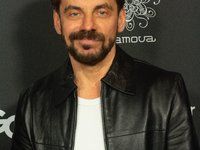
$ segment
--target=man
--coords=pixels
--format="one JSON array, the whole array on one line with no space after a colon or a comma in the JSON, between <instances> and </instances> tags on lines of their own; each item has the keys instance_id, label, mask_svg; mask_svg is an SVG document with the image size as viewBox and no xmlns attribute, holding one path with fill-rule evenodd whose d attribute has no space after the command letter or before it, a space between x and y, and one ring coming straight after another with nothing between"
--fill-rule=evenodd
<instances>
[{"instance_id":1,"label":"man","mask_svg":"<svg viewBox=\"0 0 200 150\"><path fill-rule=\"evenodd\" d=\"M16 116L16 122L12 146L13 150L88 150L184 150L197 150L199 149L191 117L188 98L182 78L179 74L162 70L147 63L132 58L123 51L115 43L116 34L123 31L125 24L125 14L122 0L51 0L55 10L53 15L55 28L58 34L62 35L69 53L69 59L63 66L53 73L39 80L30 87L25 93L21 95L18 105Z\"/></svg>"}]
</instances>

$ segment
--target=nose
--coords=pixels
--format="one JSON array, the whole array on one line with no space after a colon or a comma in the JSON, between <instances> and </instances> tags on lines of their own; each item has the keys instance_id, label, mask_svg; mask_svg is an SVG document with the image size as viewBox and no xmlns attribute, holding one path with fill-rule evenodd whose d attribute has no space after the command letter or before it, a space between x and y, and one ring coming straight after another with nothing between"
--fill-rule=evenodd
<instances>
[{"instance_id":1,"label":"nose","mask_svg":"<svg viewBox=\"0 0 200 150\"><path fill-rule=\"evenodd\" d=\"M82 21L81 30L89 31L93 30L96 30L97 28L95 21L95 18L92 16L84 16L83 20Z\"/></svg>"}]
</instances>

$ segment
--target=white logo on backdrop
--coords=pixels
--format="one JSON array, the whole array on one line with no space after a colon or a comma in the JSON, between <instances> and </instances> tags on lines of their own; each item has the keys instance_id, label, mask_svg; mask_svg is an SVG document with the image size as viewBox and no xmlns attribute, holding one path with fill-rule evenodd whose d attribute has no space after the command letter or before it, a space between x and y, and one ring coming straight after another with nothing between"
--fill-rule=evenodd
<instances>
[{"instance_id":1,"label":"white logo on backdrop","mask_svg":"<svg viewBox=\"0 0 200 150\"><path fill-rule=\"evenodd\" d=\"M156 40L153 36L149 35L147 36L135 36L129 37L131 36L120 37L116 37L116 42L117 44L124 43L138 43L138 42L142 43L147 42L147 43L156 42Z\"/></svg>"},{"instance_id":2,"label":"white logo on backdrop","mask_svg":"<svg viewBox=\"0 0 200 150\"><path fill-rule=\"evenodd\" d=\"M138 19L142 22L139 23L139 27L144 28L146 28L148 25L148 21L150 18L154 18L156 16L156 12L153 8L149 7L148 7L145 5L151 1L149 0L125 0L124 8L126 13L126 28L128 31L132 31L135 27L135 23L134 19ZM158 5L160 2L160 0L158 0L153 2L154 5Z\"/></svg>"},{"instance_id":3,"label":"white logo on backdrop","mask_svg":"<svg viewBox=\"0 0 200 150\"><path fill-rule=\"evenodd\" d=\"M194 110L197 108L195 106L191 106L190 108L191 110L191 114L194 115Z\"/></svg>"},{"instance_id":4,"label":"white logo on backdrop","mask_svg":"<svg viewBox=\"0 0 200 150\"><path fill-rule=\"evenodd\" d=\"M15 115L14 115L12 116L11 116L7 119L0 119L0 133L1 133L5 132L8 137L11 138L12 138L13 133L11 132L10 127L11 123L14 121L15 117ZM0 117L3 117L6 113L4 111L0 110Z\"/></svg>"}]
</instances>

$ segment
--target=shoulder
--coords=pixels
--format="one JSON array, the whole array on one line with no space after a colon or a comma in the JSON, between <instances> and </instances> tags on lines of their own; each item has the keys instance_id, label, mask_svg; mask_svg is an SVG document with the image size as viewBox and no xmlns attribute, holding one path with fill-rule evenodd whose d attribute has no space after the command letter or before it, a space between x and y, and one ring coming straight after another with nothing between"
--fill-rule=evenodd
<instances>
[{"instance_id":1,"label":"shoulder","mask_svg":"<svg viewBox=\"0 0 200 150\"><path fill-rule=\"evenodd\" d=\"M182 80L182 77L180 73L169 71L156 66L149 63L145 61L134 58L130 56L125 52L119 48L117 56L118 62L121 70L127 74L125 75L132 77L128 79L133 79L134 77L135 82L143 82L147 83L149 82L154 83L157 81L166 83L170 81L171 82L175 82L178 80Z\"/></svg>"},{"instance_id":2,"label":"shoulder","mask_svg":"<svg viewBox=\"0 0 200 150\"><path fill-rule=\"evenodd\" d=\"M140 81L142 81L151 84L156 84L164 86L169 86L169 88L172 88L172 86L176 86L177 83L181 80L183 80L181 74L176 72L166 70L148 63L140 60L134 59L134 63L136 75L136 78Z\"/></svg>"},{"instance_id":3,"label":"shoulder","mask_svg":"<svg viewBox=\"0 0 200 150\"><path fill-rule=\"evenodd\" d=\"M182 77L180 73L169 71L156 66L149 63L132 57L122 50L118 50L118 65L120 66L118 70L119 72L123 72L125 75L126 79L129 79L129 84L131 84L137 88L145 88L156 87L162 89L169 89L173 90L177 85L178 84L182 83L184 85Z\"/></svg>"},{"instance_id":4,"label":"shoulder","mask_svg":"<svg viewBox=\"0 0 200 150\"><path fill-rule=\"evenodd\" d=\"M45 76L31 84L26 90L21 93L21 96L20 96L23 101L28 101L26 100L33 102L44 100L44 101L48 98L54 97L51 95L55 94L55 89L56 85L61 84L63 83L66 78L66 72L69 71L70 73L70 70L67 70L68 60L64 63L64 64L53 72L48 75Z\"/></svg>"},{"instance_id":5,"label":"shoulder","mask_svg":"<svg viewBox=\"0 0 200 150\"><path fill-rule=\"evenodd\" d=\"M30 85L26 90L21 93L22 96L32 96L38 94L42 92L44 92L48 90L53 88L55 81L55 75L56 73L54 72L50 74L45 76L46 77L43 77L39 79Z\"/></svg>"}]
</instances>

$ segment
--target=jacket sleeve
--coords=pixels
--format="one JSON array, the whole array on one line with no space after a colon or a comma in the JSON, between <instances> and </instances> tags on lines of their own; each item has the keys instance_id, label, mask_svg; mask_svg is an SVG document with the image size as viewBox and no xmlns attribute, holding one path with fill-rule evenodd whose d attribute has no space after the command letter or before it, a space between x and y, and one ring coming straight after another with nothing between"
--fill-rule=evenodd
<instances>
[{"instance_id":1,"label":"jacket sleeve","mask_svg":"<svg viewBox=\"0 0 200 150\"><path fill-rule=\"evenodd\" d=\"M17 108L15 120L15 126L13 135L12 139L12 143L11 150L32 150L34 149L32 145L32 143L30 139L30 131L29 133L30 126L27 125L30 124L28 125L32 124L30 122L31 119L30 114L30 104L26 101L24 99L21 95L20 97Z\"/></svg>"},{"instance_id":2,"label":"jacket sleeve","mask_svg":"<svg viewBox=\"0 0 200 150\"><path fill-rule=\"evenodd\" d=\"M180 75L177 79L176 87L174 91L174 94L171 106L171 110L169 119L168 130L168 148L166 149L171 150L199 150L199 147L198 142L193 123L191 113L190 106L187 93L184 82L181 76Z\"/></svg>"}]
</instances>

